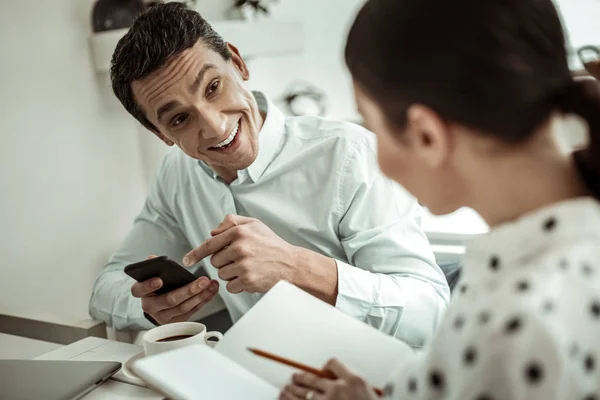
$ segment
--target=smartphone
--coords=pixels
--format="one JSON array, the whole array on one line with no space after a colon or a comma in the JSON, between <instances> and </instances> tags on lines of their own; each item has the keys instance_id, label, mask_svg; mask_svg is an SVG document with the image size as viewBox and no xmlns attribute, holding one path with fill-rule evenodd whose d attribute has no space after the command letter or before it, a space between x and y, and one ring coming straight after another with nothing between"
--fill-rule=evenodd
<instances>
[{"instance_id":1,"label":"smartphone","mask_svg":"<svg viewBox=\"0 0 600 400\"><path fill-rule=\"evenodd\" d=\"M131 264L126 266L124 270L126 274L140 282L155 278L159 278L163 281L163 286L153 293L158 294L163 294L184 286L196 280L198 278L188 270L166 256L160 256Z\"/></svg>"}]
</instances>

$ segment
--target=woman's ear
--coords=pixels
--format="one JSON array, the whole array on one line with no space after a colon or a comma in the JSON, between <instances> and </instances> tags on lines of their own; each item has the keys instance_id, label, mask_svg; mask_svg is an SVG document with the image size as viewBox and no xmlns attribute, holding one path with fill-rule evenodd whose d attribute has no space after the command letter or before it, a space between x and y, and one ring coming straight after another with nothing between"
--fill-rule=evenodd
<instances>
[{"instance_id":1,"label":"woman's ear","mask_svg":"<svg viewBox=\"0 0 600 400\"><path fill-rule=\"evenodd\" d=\"M405 133L408 142L410 143L411 149L425 164L432 168L438 168L444 164L449 156L451 144L451 133L447 123L434 111L430 108L419 104L416 104L409 107L407 114L407 123Z\"/></svg>"}]
</instances>

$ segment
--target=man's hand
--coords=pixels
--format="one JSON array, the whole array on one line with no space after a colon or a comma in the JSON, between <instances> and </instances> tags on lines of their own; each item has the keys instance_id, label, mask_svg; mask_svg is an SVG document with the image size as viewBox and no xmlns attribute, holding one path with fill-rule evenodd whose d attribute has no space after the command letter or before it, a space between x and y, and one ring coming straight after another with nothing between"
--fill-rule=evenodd
<instances>
[{"instance_id":1,"label":"man's hand","mask_svg":"<svg viewBox=\"0 0 600 400\"><path fill-rule=\"evenodd\" d=\"M162 287L162 282L160 278L155 278L142 282L137 282L132 285L131 292L134 297L141 298L142 304L142 309L156 320L159 324L163 324L188 321L189 318L198 311L218 293L219 283L206 277L201 277L193 282L185 286L161 295L155 295L154 292Z\"/></svg>"},{"instance_id":2,"label":"man's hand","mask_svg":"<svg viewBox=\"0 0 600 400\"><path fill-rule=\"evenodd\" d=\"M228 215L225 219L216 229L211 232L212 237L186 255L183 260L183 264L190 267L211 254L211 264L218 269L218 277L229 282L226 287L229 292L234 293L246 292L253 293L265 293L281 280L287 280L294 283L296 270L295 264L299 261L300 249L284 241L259 220L235 215Z\"/></svg>"}]
</instances>

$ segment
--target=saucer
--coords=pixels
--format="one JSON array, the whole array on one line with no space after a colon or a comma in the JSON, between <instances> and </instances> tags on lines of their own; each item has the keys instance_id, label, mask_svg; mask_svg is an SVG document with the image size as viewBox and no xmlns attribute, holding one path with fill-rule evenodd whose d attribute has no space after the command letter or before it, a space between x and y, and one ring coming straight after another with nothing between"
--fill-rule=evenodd
<instances>
[{"instance_id":1,"label":"saucer","mask_svg":"<svg viewBox=\"0 0 600 400\"><path fill-rule=\"evenodd\" d=\"M133 363L139 359L146 357L143 351L128 359L123 365L122 370L123 374L127 379L127 383L129 383L140 386L147 387L148 385L133 372L132 367Z\"/></svg>"},{"instance_id":2,"label":"saucer","mask_svg":"<svg viewBox=\"0 0 600 400\"><path fill-rule=\"evenodd\" d=\"M127 383L129 383L140 386L144 387L148 387L148 385L134 373L132 367L133 363L142 358L145 357L145 353L143 351L128 359L123 365L121 370L126 378ZM209 347L214 348L219 342L209 340L206 342Z\"/></svg>"}]
</instances>

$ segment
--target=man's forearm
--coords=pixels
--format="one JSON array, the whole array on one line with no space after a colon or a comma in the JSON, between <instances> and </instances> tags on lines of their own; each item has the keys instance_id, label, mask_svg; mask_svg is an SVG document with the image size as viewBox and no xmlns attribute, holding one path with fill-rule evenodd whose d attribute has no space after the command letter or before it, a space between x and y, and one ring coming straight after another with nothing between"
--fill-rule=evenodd
<instances>
[{"instance_id":1,"label":"man's forearm","mask_svg":"<svg viewBox=\"0 0 600 400\"><path fill-rule=\"evenodd\" d=\"M316 297L330 304L335 306L338 293L338 283L337 264L333 259L307 249L298 247L296 251L294 268L291 274L290 281L297 286L310 293Z\"/></svg>"},{"instance_id":2,"label":"man's forearm","mask_svg":"<svg viewBox=\"0 0 600 400\"><path fill-rule=\"evenodd\" d=\"M154 326L143 317L142 311L138 299L133 298L130 293L131 283L130 279L123 273L118 271L104 271L96 281L90 301L89 306L89 312L92 318L106 322L108 325L118 330L131 328L138 329L149 329Z\"/></svg>"}]
</instances>

